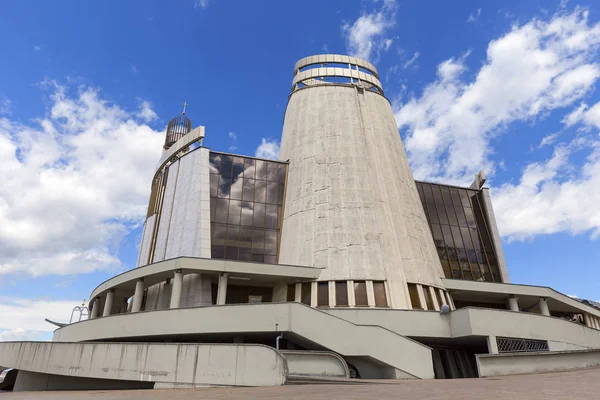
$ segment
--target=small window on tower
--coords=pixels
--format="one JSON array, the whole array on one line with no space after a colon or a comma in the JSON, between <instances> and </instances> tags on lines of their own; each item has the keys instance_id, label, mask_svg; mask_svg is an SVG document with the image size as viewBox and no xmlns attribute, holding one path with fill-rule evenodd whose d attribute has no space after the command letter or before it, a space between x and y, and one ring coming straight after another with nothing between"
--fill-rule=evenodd
<instances>
[{"instance_id":1,"label":"small window on tower","mask_svg":"<svg viewBox=\"0 0 600 400\"><path fill-rule=\"evenodd\" d=\"M337 281L339 282L335 282L335 290L336 306L340 307L347 306L348 306L348 299L347 282L345 281Z\"/></svg>"},{"instance_id":2,"label":"small window on tower","mask_svg":"<svg viewBox=\"0 0 600 400\"><path fill-rule=\"evenodd\" d=\"M303 284L302 282L301 293L301 301L302 303L310 306L311 304L311 282L304 282Z\"/></svg>"},{"instance_id":3,"label":"small window on tower","mask_svg":"<svg viewBox=\"0 0 600 400\"><path fill-rule=\"evenodd\" d=\"M385 283L382 281L374 281L373 284L375 299L375 303L376 307L388 307L387 297L386 294L385 287Z\"/></svg>"},{"instance_id":4,"label":"small window on tower","mask_svg":"<svg viewBox=\"0 0 600 400\"><path fill-rule=\"evenodd\" d=\"M317 299L317 306L322 307L328 307L329 305L329 291L328 286L329 286L328 282L318 282Z\"/></svg>"},{"instance_id":5,"label":"small window on tower","mask_svg":"<svg viewBox=\"0 0 600 400\"><path fill-rule=\"evenodd\" d=\"M354 281L355 299L355 305L358 307L368 307L368 300L366 286L366 282L364 281Z\"/></svg>"},{"instance_id":6,"label":"small window on tower","mask_svg":"<svg viewBox=\"0 0 600 400\"><path fill-rule=\"evenodd\" d=\"M417 287L415 284L409 283L407 284L410 298L412 307L414 309L422 309L422 306L420 302Z\"/></svg>"}]
</instances>

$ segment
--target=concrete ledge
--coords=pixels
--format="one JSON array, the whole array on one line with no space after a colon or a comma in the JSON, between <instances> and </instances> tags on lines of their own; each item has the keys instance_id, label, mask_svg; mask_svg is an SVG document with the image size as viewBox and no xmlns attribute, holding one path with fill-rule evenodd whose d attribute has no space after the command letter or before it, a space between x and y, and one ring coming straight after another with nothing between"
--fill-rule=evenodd
<instances>
[{"instance_id":1,"label":"concrete ledge","mask_svg":"<svg viewBox=\"0 0 600 400\"><path fill-rule=\"evenodd\" d=\"M477 365L480 377L486 377L510 375L564 371L596 367L600 366L600 349L586 350L525 353L485 354L476 355Z\"/></svg>"},{"instance_id":2,"label":"concrete ledge","mask_svg":"<svg viewBox=\"0 0 600 400\"><path fill-rule=\"evenodd\" d=\"M255 277L259 276L270 280L286 283L301 280L312 280L318 278L323 268L314 267L250 262L182 256L138 267L115 276L103 282L91 292L90 300L111 289L134 294L136 280L143 278L146 286L148 287L172 277L174 271L180 269L184 274L193 273L233 273Z\"/></svg>"},{"instance_id":3,"label":"concrete ledge","mask_svg":"<svg viewBox=\"0 0 600 400\"><path fill-rule=\"evenodd\" d=\"M244 304L171 309L120 314L78 322L56 330L53 339L58 342L69 342L111 340L143 340L143 336L164 337L183 335L218 334L278 333L288 332L346 357L354 357L371 358L379 361L381 365L404 372L394 374L394 378L416 379L432 379L434 375L430 348L409 338L404 337L381 326L357 325L344 319L300 303L281 303Z\"/></svg>"},{"instance_id":4,"label":"concrete ledge","mask_svg":"<svg viewBox=\"0 0 600 400\"><path fill-rule=\"evenodd\" d=\"M287 361L289 377L322 377L349 378L350 376L348 365L344 359L336 353L324 351L305 351L281 350L280 352L283 354Z\"/></svg>"},{"instance_id":5,"label":"concrete ledge","mask_svg":"<svg viewBox=\"0 0 600 400\"><path fill-rule=\"evenodd\" d=\"M285 384L287 373L287 363L283 356L273 348L262 345L236 344L174 344L152 343L73 343L41 342L0 342L0 363L22 371L47 375L50 374L77 378L151 382L162 387L235 386L276 386ZM34 382L42 380L34 376Z\"/></svg>"}]
</instances>

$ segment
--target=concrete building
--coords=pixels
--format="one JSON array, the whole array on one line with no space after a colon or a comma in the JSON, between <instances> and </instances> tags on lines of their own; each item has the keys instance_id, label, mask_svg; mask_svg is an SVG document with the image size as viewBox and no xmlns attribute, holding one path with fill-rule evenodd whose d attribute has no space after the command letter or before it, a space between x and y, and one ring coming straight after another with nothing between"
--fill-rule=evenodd
<instances>
[{"instance_id":1,"label":"concrete building","mask_svg":"<svg viewBox=\"0 0 600 400\"><path fill-rule=\"evenodd\" d=\"M0 364L18 369L14 389L190 387L221 385L275 385L316 378L347 378L428 379L484 376L585 367L600 364L600 309L546 287L511 284L483 171L469 188L414 181L389 103L373 64L353 57L327 54L308 57L297 62L282 132L280 161L216 152L202 145L205 127L194 127L185 113L169 122L163 153L154 175L137 267L103 282L91 293L89 319L58 326L52 343L0 343Z\"/></svg>"}]
</instances>

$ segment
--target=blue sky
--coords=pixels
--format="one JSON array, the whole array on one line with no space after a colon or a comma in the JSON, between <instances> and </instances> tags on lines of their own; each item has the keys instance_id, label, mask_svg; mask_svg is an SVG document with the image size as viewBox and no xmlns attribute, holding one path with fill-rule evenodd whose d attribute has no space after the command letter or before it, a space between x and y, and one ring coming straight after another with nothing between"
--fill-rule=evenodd
<instances>
[{"instance_id":1,"label":"blue sky","mask_svg":"<svg viewBox=\"0 0 600 400\"><path fill-rule=\"evenodd\" d=\"M0 279L0 340L50 338L51 326L43 322L44 316L67 321L73 306L84 300L98 283L135 265L153 167L159 157L166 121L179 113L184 100L194 125L206 125L206 146L218 150L275 157L295 61L305 56L320 53L353 54L370 60L378 67L416 178L467 185L481 167L487 172L512 282L550 286L564 293L598 300L600 212L600 97L598 93L600 32L600 10L595 2L521 1L452 2L364 1L305 1L301 9L289 2L261 1L191 0L174 2L45 2L4 4L0 19L0 109Z\"/></svg>"}]
</instances>

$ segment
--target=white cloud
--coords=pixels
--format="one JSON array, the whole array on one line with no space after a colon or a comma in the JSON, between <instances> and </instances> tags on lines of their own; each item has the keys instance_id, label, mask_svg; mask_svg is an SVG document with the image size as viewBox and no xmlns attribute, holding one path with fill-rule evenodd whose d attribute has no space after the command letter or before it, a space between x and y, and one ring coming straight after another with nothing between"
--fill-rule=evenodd
<instances>
[{"instance_id":1,"label":"white cloud","mask_svg":"<svg viewBox=\"0 0 600 400\"><path fill-rule=\"evenodd\" d=\"M405 62L404 61L403 68L404 69L406 69L412 65L416 62L420 55L420 53L419 52L415 52L413 55L413 57Z\"/></svg>"},{"instance_id":2,"label":"white cloud","mask_svg":"<svg viewBox=\"0 0 600 400\"><path fill-rule=\"evenodd\" d=\"M0 100L0 115L11 115L12 113L12 101L8 98L3 96Z\"/></svg>"},{"instance_id":3,"label":"white cloud","mask_svg":"<svg viewBox=\"0 0 600 400\"><path fill-rule=\"evenodd\" d=\"M438 65L438 80L426 86L421 96L395 106L395 113L399 128L406 137L405 143L415 177L419 179L439 180L464 184L469 182L474 173L483 168L492 176L495 165L488 157L492 152L490 141L503 132L512 121L531 120L555 109L570 105L589 92L600 75L600 67L597 62L598 50L600 43L600 24L589 24L587 10L577 9L570 13L557 14L547 21L535 19L523 25L515 25L508 33L489 43L486 60L471 80L466 75L466 55L460 58L447 60Z\"/></svg>"},{"instance_id":4,"label":"white cloud","mask_svg":"<svg viewBox=\"0 0 600 400\"><path fill-rule=\"evenodd\" d=\"M552 133L554 134L545 135L547 136L543 137L538 147L540 148L546 146L553 144L559 136L561 134L557 133Z\"/></svg>"},{"instance_id":5,"label":"white cloud","mask_svg":"<svg viewBox=\"0 0 600 400\"><path fill-rule=\"evenodd\" d=\"M581 121L586 109L587 109L587 104L583 103L581 103L579 107L570 112L564 119L563 117L562 123L567 127L568 127L572 126Z\"/></svg>"},{"instance_id":6,"label":"white cloud","mask_svg":"<svg viewBox=\"0 0 600 400\"><path fill-rule=\"evenodd\" d=\"M236 144L237 142L237 133L235 132L229 132L228 135L231 143L228 149L230 153L231 152L233 152L238 149L237 148Z\"/></svg>"},{"instance_id":7,"label":"white cloud","mask_svg":"<svg viewBox=\"0 0 600 400\"><path fill-rule=\"evenodd\" d=\"M210 5L211 1L212 0L194 0L194 8L200 8L205 9Z\"/></svg>"},{"instance_id":8,"label":"white cloud","mask_svg":"<svg viewBox=\"0 0 600 400\"><path fill-rule=\"evenodd\" d=\"M501 234L509 240L523 240L537 235L564 232L572 234L583 234L589 232L592 238L597 238L600 234L600 160L600 140L593 140L577 138L567 145L557 145L552 157L548 160L528 164L517 184L507 183L491 191ZM584 165L579 168L569 161L570 156L578 152L589 152Z\"/></svg>"},{"instance_id":9,"label":"white cloud","mask_svg":"<svg viewBox=\"0 0 600 400\"><path fill-rule=\"evenodd\" d=\"M590 108L588 108L587 104L583 103L564 118L562 122L566 127L570 127L578 123L582 123L586 127L595 127L600 129L600 101Z\"/></svg>"},{"instance_id":10,"label":"white cloud","mask_svg":"<svg viewBox=\"0 0 600 400\"><path fill-rule=\"evenodd\" d=\"M390 28L394 27L397 7L395 0L384 0L381 8L370 13L363 12L359 18L351 24L347 23L342 26L342 31L345 37L347 44L347 48L351 55L367 60L371 59L373 51L387 51L393 42L393 39L385 36Z\"/></svg>"},{"instance_id":11,"label":"white cloud","mask_svg":"<svg viewBox=\"0 0 600 400\"><path fill-rule=\"evenodd\" d=\"M137 66L135 65L130 65L130 69L132 73L137 74L139 72Z\"/></svg>"},{"instance_id":12,"label":"white cloud","mask_svg":"<svg viewBox=\"0 0 600 400\"><path fill-rule=\"evenodd\" d=\"M34 50L39 52L40 51L42 50L42 46L40 45L35 45L34 48Z\"/></svg>"},{"instance_id":13,"label":"white cloud","mask_svg":"<svg viewBox=\"0 0 600 400\"><path fill-rule=\"evenodd\" d=\"M478 21L481 15L482 9L480 8L478 8L475 14L473 13L470 14L467 20L467 22L474 22Z\"/></svg>"},{"instance_id":14,"label":"white cloud","mask_svg":"<svg viewBox=\"0 0 600 400\"><path fill-rule=\"evenodd\" d=\"M0 341L17 340L30 340L38 337L45 332L51 332L55 330L56 326L44 321L45 318L58 322L69 322L74 307L82 305L82 300L55 300L27 299L4 297L0 297L0 315L7 316L11 318L0 318Z\"/></svg>"},{"instance_id":15,"label":"white cloud","mask_svg":"<svg viewBox=\"0 0 600 400\"><path fill-rule=\"evenodd\" d=\"M152 173L160 154L164 135L139 122L135 115L102 99L96 89L81 87L76 94L53 81L46 81L41 86L49 91L49 112L27 124L0 117L0 174L3 180L0 190L0 275L14 273L27 273L32 275L84 273L102 269L118 269L123 267L117 255L120 240L139 225L146 211Z\"/></svg>"},{"instance_id":16,"label":"white cloud","mask_svg":"<svg viewBox=\"0 0 600 400\"><path fill-rule=\"evenodd\" d=\"M147 123L152 121L158 119L158 117L154 110L152 109L152 105L149 101L138 99L140 102L139 108L137 114L136 112L136 117Z\"/></svg>"},{"instance_id":17,"label":"white cloud","mask_svg":"<svg viewBox=\"0 0 600 400\"><path fill-rule=\"evenodd\" d=\"M275 160L278 159L280 147L279 149L279 143L276 139L266 138L263 137L260 144L257 148L255 152L255 156L261 158L271 159Z\"/></svg>"}]
</instances>

